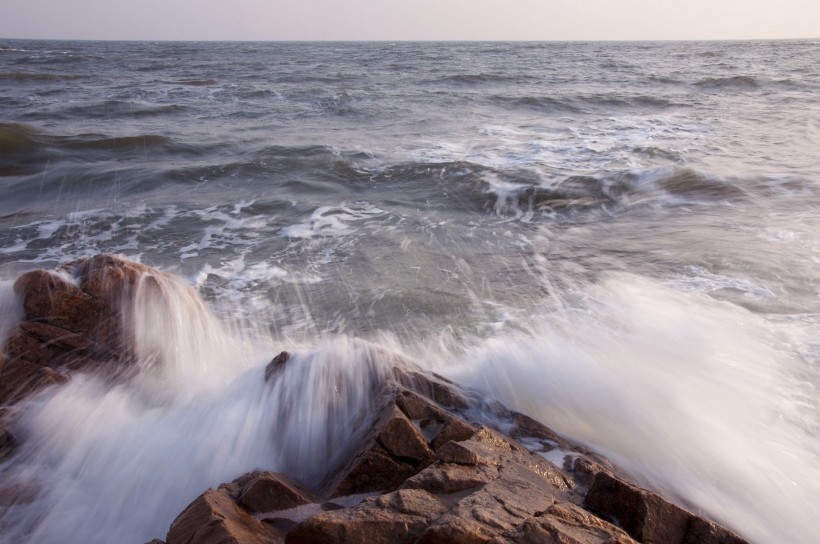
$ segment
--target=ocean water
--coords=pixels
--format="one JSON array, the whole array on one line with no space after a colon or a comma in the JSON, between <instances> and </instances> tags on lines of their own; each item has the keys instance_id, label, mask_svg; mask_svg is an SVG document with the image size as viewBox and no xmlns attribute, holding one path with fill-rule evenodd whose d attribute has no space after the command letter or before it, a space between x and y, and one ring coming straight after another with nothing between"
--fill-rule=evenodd
<instances>
[{"instance_id":1,"label":"ocean water","mask_svg":"<svg viewBox=\"0 0 820 544\"><path fill-rule=\"evenodd\" d=\"M174 274L163 300L137 300L132 311L145 371L131 382L112 386L85 375L22 406L17 431L26 440L19 454L0 466L2 485L32 481L42 489L34 502L5 509L0 520L0 542L137 542L163 536L174 517L200 492L255 468L286 471L309 482L321 481L367 424L370 391L400 355L540 420L562 434L609 456L638 481L736 530L752 542L815 543L820 525L820 203L820 41L643 43L143 43L0 41L0 334L14 327L20 312L10 287L21 272L103 252L117 253ZM295 354L285 371L269 386L262 379L265 364L283 348Z\"/></svg>"}]
</instances>

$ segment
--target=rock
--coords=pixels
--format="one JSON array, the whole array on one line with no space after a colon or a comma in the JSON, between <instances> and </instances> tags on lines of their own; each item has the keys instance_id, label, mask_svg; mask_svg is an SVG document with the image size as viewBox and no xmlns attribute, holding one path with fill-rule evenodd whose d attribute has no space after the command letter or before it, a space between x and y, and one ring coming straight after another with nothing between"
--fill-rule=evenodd
<instances>
[{"instance_id":1,"label":"rock","mask_svg":"<svg viewBox=\"0 0 820 544\"><path fill-rule=\"evenodd\" d=\"M422 489L435 494L450 494L468 490L473 490L481 486L485 485L498 478L498 469L494 467L484 466L473 467L441 462L431 465L422 471L406 480L401 487L411 489Z\"/></svg>"},{"instance_id":2,"label":"rock","mask_svg":"<svg viewBox=\"0 0 820 544\"><path fill-rule=\"evenodd\" d=\"M727 530L703 519L667 501L656 494L630 484L605 472L595 474L586 496L586 504L593 511L609 519L617 520L626 532L635 539L642 542L653 542L669 544L685 544L699 542L714 542L740 544L746 542L742 538Z\"/></svg>"},{"instance_id":3,"label":"rock","mask_svg":"<svg viewBox=\"0 0 820 544\"><path fill-rule=\"evenodd\" d=\"M460 418L451 418L443 427L440 432L436 435L431 444L434 450L438 450L442 446L448 442L453 441L457 442L469 439L477 432L477 429Z\"/></svg>"},{"instance_id":4,"label":"rock","mask_svg":"<svg viewBox=\"0 0 820 544\"><path fill-rule=\"evenodd\" d=\"M445 407L459 409L464 409L468 408L469 404L463 394L460 393L449 380L437 375L427 375L417 371L407 371L396 368L395 371L399 382L407 388L417 392L423 396L428 398Z\"/></svg>"},{"instance_id":5,"label":"rock","mask_svg":"<svg viewBox=\"0 0 820 544\"><path fill-rule=\"evenodd\" d=\"M285 540L286 544L328 543L412 544L432 520L447 509L436 497L422 490L400 490L380 497L374 501L364 503L356 507L320 513L296 525L288 534Z\"/></svg>"},{"instance_id":6,"label":"rock","mask_svg":"<svg viewBox=\"0 0 820 544\"><path fill-rule=\"evenodd\" d=\"M428 446L424 437L396 406L392 406L387 412L386 422L382 426L377 438L380 445L394 457L415 466L429 464L434 458L434 453Z\"/></svg>"},{"instance_id":7,"label":"rock","mask_svg":"<svg viewBox=\"0 0 820 544\"><path fill-rule=\"evenodd\" d=\"M37 499L37 489L34 484L26 482L15 482L0 489L0 508L24 504L29 504L33 502Z\"/></svg>"},{"instance_id":8,"label":"rock","mask_svg":"<svg viewBox=\"0 0 820 544\"><path fill-rule=\"evenodd\" d=\"M11 405L50 386L64 383L68 380L67 376L47 367L40 366L22 359L12 359L4 364L0 372L0 405Z\"/></svg>"},{"instance_id":9,"label":"rock","mask_svg":"<svg viewBox=\"0 0 820 544\"><path fill-rule=\"evenodd\" d=\"M290 359L290 355L287 351L282 351L275 357L271 361L265 368L265 381L267 382L277 373L281 371L286 363Z\"/></svg>"},{"instance_id":10,"label":"rock","mask_svg":"<svg viewBox=\"0 0 820 544\"><path fill-rule=\"evenodd\" d=\"M139 282L146 278L160 276L161 272L116 256L99 255L88 259L81 259L65 265L59 272L35 270L22 274L14 284L14 290L22 302L24 319L7 339L0 339L5 345L6 363L0 367L0 403L16 403L50 385L64 383L69 375L64 372L55 373L52 369L89 370L107 369L117 374L135 360L134 345L128 328L124 326L123 317L126 303L130 302Z\"/></svg>"},{"instance_id":11,"label":"rock","mask_svg":"<svg viewBox=\"0 0 820 544\"><path fill-rule=\"evenodd\" d=\"M374 449L363 452L356 456L347 468L343 469L339 480L330 496L335 497L377 491L393 490L397 488L408 478L416 472L415 468L411 465L394 460L389 454Z\"/></svg>"},{"instance_id":12,"label":"rock","mask_svg":"<svg viewBox=\"0 0 820 544\"><path fill-rule=\"evenodd\" d=\"M263 472L258 474L248 481L239 494L238 501L243 507L253 512L267 512L290 509L313 502L310 492L300 483L283 475L270 472Z\"/></svg>"},{"instance_id":13,"label":"rock","mask_svg":"<svg viewBox=\"0 0 820 544\"><path fill-rule=\"evenodd\" d=\"M6 428L0 427L0 462L2 462L13 454L17 446L17 441L11 432L9 432Z\"/></svg>"},{"instance_id":14,"label":"rock","mask_svg":"<svg viewBox=\"0 0 820 544\"><path fill-rule=\"evenodd\" d=\"M273 540L274 535L268 528L241 508L225 494L213 489L209 489L192 502L173 522L166 537L166 544L267 544Z\"/></svg>"}]
</instances>

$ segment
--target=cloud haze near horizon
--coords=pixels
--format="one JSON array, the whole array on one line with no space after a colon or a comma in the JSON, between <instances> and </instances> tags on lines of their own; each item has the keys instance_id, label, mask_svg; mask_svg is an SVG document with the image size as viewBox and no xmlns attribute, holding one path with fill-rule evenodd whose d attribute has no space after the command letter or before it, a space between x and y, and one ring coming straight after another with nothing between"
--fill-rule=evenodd
<instances>
[{"instance_id":1,"label":"cloud haze near horizon","mask_svg":"<svg viewBox=\"0 0 820 544\"><path fill-rule=\"evenodd\" d=\"M635 40L682 39L779 39L820 37L820 3L816 0L699 0L660 2L652 0L416 0L407 3L390 0L236 0L229 2L189 0L3 0L3 16L0 20L0 38L104 39L121 40Z\"/></svg>"}]
</instances>

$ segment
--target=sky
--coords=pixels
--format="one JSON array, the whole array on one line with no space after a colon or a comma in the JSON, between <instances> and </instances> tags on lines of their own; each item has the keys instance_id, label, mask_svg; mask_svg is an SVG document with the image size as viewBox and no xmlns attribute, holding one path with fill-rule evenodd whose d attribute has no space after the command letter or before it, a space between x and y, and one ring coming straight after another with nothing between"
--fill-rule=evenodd
<instances>
[{"instance_id":1,"label":"sky","mask_svg":"<svg viewBox=\"0 0 820 544\"><path fill-rule=\"evenodd\" d=\"M820 0L344 0L0 0L0 38L98 39L135 40L551 40L765 39L820 38Z\"/></svg>"}]
</instances>

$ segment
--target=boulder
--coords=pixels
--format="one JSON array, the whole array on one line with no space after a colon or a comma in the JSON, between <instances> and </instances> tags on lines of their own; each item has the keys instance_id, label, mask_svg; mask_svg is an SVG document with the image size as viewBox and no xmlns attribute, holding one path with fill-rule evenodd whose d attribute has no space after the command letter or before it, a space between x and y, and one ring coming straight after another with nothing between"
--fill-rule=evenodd
<instances>
[{"instance_id":1,"label":"boulder","mask_svg":"<svg viewBox=\"0 0 820 544\"><path fill-rule=\"evenodd\" d=\"M23 308L23 321L0 343L4 345L6 362L0 366L0 403L7 405L15 403L51 385L63 383L68 379L69 371L107 369L115 373L120 372L135 359L132 341L122 319L140 281L163 273L140 264L113 255L99 255L69 263L56 272L34 270L21 275L13 286Z\"/></svg>"},{"instance_id":2,"label":"boulder","mask_svg":"<svg viewBox=\"0 0 820 544\"><path fill-rule=\"evenodd\" d=\"M586 504L590 510L608 519L616 520L627 533L638 541L669 544L682 544L711 542L725 544L739 544L745 542L742 538L726 529L695 515L651 492L633 485L606 472L598 472L594 476L586 496Z\"/></svg>"},{"instance_id":3,"label":"boulder","mask_svg":"<svg viewBox=\"0 0 820 544\"><path fill-rule=\"evenodd\" d=\"M367 501L356 507L320 513L297 525L288 533L285 542L289 544L337 543L412 544L434 518L446 511L446 506L434 496L425 491L416 489L412 490L406 489L383 495L375 500Z\"/></svg>"},{"instance_id":4,"label":"boulder","mask_svg":"<svg viewBox=\"0 0 820 544\"><path fill-rule=\"evenodd\" d=\"M273 376L280 372L284 367L291 355L286 351L282 351L275 357L271 361L265 368L265 381L269 382Z\"/></svg>"},{"instance_id":5,"label":"boulder","mask_svg":"<svg viewBox=\"0 0 820 544\"><path fill-rule=\"evenodd\" d=\"M213 489L209 489L192 502L173 522L165 540L167 544L267 544L273 540L274 534L264 525L235 503L228 495Z\"/></svg>"},{"instance_id":6,"label":"boulder","mask_svg":"<svg viewBox=\"0 0 820 544\"><path fill-rule=\"evenodd\" d=\"M308 504L313 502L310 491L301 483L284 475L270 472L258 473L248 481L241 490L238 496L238 503L251 512L268 512L285 510Z\"/></svg>"}]
</instances>

